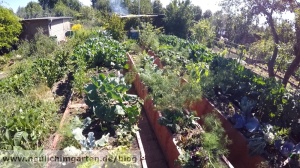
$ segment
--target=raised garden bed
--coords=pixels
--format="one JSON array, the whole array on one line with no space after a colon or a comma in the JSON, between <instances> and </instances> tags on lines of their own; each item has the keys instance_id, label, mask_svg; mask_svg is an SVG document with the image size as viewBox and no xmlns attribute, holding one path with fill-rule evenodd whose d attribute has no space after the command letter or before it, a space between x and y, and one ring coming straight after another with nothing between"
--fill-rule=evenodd
<instances>
[{"instance_id":1,"label":"raised garden bed","mask_svg":"<svg viewBox=\"0 0 300 168\"><path fill-rule=\"evenodd\" d=\"M70 118L72 118L79 115L86 117L91 117L91 115L88 111L88 105L84 103L84 99L76 97L73 93L72 93L70 97L68 98L68 102L62 118L60 122L59 129L63 129L63 126L70 122ZM142 167L146 168L147 167L144 149L143 145L141 142L139 131L138 130L135 134L136 137L132 143L131 148L126 152L130 152L132 156L136 159L138 159L136 163L135 167ZM100 158L98 159L105 158L109 158L111 152L114 152L115 146L107 146L109 147L100 148L89 153L82 152L82 154L78 156L83 157L88 156L92 158L95 157ZM54 152L58 150L62 150L60 146L60 143L65 140L63 138L59 130L55 135L51 145L51 150L55 151ZM47 167L53 167L60 166L61 163L53 162L49 162ZM108 162L112 162L113 161L103 160L99 160L99 166L103 166L105 164L111 164ZM96 138L99 137L97 131L96 130L98 129L93 129L94 126L90 126L90 130L94 130L95 136ZM78 162L74 163L70 163L66 166L74 166L82 164L81 162ZM50 157L51 156L59 156L59 154L57 153L51 153ZM110 137L108 141L114 141L114 137ZM83 134L87 134L87 131L84 131ZM76 101L72 101L73 98ZM123 154L119 152L121 155Z\"/></svg>"},{"instance_id":2,"label":"raised garden bed","mask_svg":"<svg viewBox=\"0 0 300 168\"><path fill-rule=\"evenodd\" d=\"M144 106L147 116L154 131L157 137L158 141L167 160L169 167L179 167L178 165L174 165L181 153L181 149L176 145L177 143L176 139L169 129L166 127L158 123L158 121L161 117L161 113L155 109L154 105L152 100L148 98L148 90L147 86L144 85L139 76L139 74L136 74L135 78L134 83L135 88L140 98L144 100ZM132 70L136 68L133 60L132 57L128 54L130 69L133 69ZM233 167L230 163L226 158L227 157L223 156L222 157L223 162L227 164L228 167ZM158 65L158 67L162 68L162 64L160 62L159 58L156 58L154 62ZM152 55L151 51L148 55Z\"/></svg>"},{"instance_id":3,"label":"raised garden bed","mask_svg":"<svg viewBox=\"0 0 300 168\"><path fill-rule=\"evenodd\" d=\"M299 94L287 92L279 83L270 79L266 79L259 76L246 69L242 66L238 66L232 67L236 61L228 60L218 56L211 57L211 52L206 52L200 48L193 52L188 53L189 57L182 58L181 55L186 55L187 53L182 54L181 50L178 50L178 44L168 46L172 49L164 54L164 52L158 54L163 62L170 68L176 71L184 69L182 74L186 73L187 65L185 62L190 62L193 54L197 53L196 58L201 60L192 60L199 68L203 62L210 66L209 71L210 75L205 80L203 87L206 91L207 97L211 103L221 110L220 114L243 136L245 140L245 144L248 145L247 155L254 155L262 157L265 160L264 164L268 162L270 167L279 167L285 165L290 161L290 166L297 165L300 163L297 154L300 150L299 135L299 127L295 118L299 118L297 114L297 109L299 109ZM253 109L253 113L243 116L245 112L238 104L246 103L240 98L250 98L251 100L246 100L247 105L253 101L258 101L257 108ZM252 125L254 123L259 127L255 127L255 131L245 128L246 124ZM242 119L243 126L237 126L236 119ZM221 93L218 100L214 99L218 95L217 92ZM217 91L214 89L222 86L222 90ZM249 97L258 94L259 98ZM156 57L152 51L147 53ZM227 78L228 69L230 73ZM210 92L215 92L215 96ZM289 133L288 129L291 129L291 133ZM298 162L296 165L292 162ZM200 68L201 71L206 69ZM248 121L256 121L251 123ZM178 65L173 66L174 63ZM218 69L222 67L221 71ZM219 70L221 72L215 72ZM244 97L239 96L244 95Z\"/></svg>"},{"instance_id":4,"label":"raised garden bed","mask_svg":"<svg viewBox=\"0 0 300 168\"><path fill-rule=\"evenodd\" d=\"M231 143L228 147L230 152L228 158L230 162L235 166L233 167L256 167L262 162L266 160L262 157L257 155L255 156L250 156L249 153L248 142L244 135L236 129L233 126L221 112L210 102L205 98L200 101L195 103L194 104L190 110L195 111L197 112L197 116L200 117L199 124L202 125L203 123L202 116L214 112L212 111L216 111L217 116L220 120L222 123L222 125L225 130L228 137L231 141ZM148 51L148 55L149 55L155 58L158 62L159 63L155 63L162 66L162 62L161 64L159 58L156 56L154 52L150 51ZM188 82L183 79L182 78L183 82Z\"/></svg>"},{"instance_id":5,"label":"raised garden bed","mask_svg":"<svg viewBox=\"0 0 300 168\"><path fill-rule=\"evenodd\" d=\"M197 114L199 117L217 110L217 117L221 120L223 128L224 128L228 137L231 141L232 142L228 147L228 148L230 152L228 156L228 160L231 162L234 167L240 167L251 168L256 167L262 162L266 160L263 157L259 156L250 156L249 154L249 150L247 140L238 130L234 128L232 124L227 120L217 108L206 99L205 98L200 101L201 102L196 102L191 109L197 111ZM203 120L199 119L199 124L203 124Z\"/></svg>"}]
</instances>

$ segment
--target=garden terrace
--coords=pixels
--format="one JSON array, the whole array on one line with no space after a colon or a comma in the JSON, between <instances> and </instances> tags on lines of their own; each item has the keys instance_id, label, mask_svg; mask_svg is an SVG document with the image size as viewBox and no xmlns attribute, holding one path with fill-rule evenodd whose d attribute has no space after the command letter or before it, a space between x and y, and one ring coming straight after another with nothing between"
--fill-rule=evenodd
<instances>
[{"instance_id":1,"label":"garden terrace","mask_svg":"<svg viewBox=\"0 0 300 168\"><path fill-rule=\"evenodd\" d=\"M280 146L291 145L291 150L287 153L292 153L299 148L293 145L298 143L294 135L299 133L297 121L287 116L288 115L294 116L298 114L299 106L299 102L293 100L299 100L297 93L289 93L277 82L267 78L263 78L246 69L235 60L226 59L219 57L203 47L202 51L198 49L194 53L192 49L190 53L178 55L186 55L185 59L173 59L172 64L162 60L168 59L169 55L158 54L158 56L167 67L180 72L179 75L185 77L189 67L187 62L191 61L186 56L197 56L193 61L205 62L209 65L209 69L198 63L198 68L195 73L189 73L196 75L195 77L200 79L205 96L222 111L222 114L232 122L234 127L240 130L250 142L249 147L252 154L261 154L270 161L271 164L280 165L284 160L288 154L280 150ZM167 44L167 46L173 53L177 51L181 43L173 42L173 44ZM275 144L265 142L266 135L272 136L273 140L277 139L277 148ZM279 139L283 139L289 135L290 140L283 142ZM255 148L254 142L262 146ZM291 130L291 133L286 132L283 130ZM255 149L266 149L261 151L254 150ZM273 153L276 147L278 152ZM255 113L253 117L249 112ZM278 106L278 102L283 104ZM257 137L257 133L262 135ZM238 119L234 117L243 117ZM266 127L269 129L265 132ZM200 55L195 55L196 52ZM293 107L292 110L288 107ZM244 123L237 123L241 121ZM201 73L206 75L201 75Z\"/></svg>"},{"instance_id":2,"label":"garden terrace","mask_svg":"<svg viewBox=\"0 0 300 168\"><path fill-rule=\"evenodd\" d=\"M173 102L167 101L171 99L166 96L160 98L164 99L164 98L168 99L163 102L155 97L157 96L153 96L153 91L158 88L152 87L155 85L152 84L150 95L148 95L149 87L146 87L141 80L142 76L145 72L147 76L152 75L143 71L138 74L135 79L134 84L139 96L144 100L144 107L148 118L157 137L161 147L163 150L168 162L169 166L172 167L176 166L174 161L181 163L177 166L186 166L190 165L199 166L207 164L209 165L211 163L200 162L201 158L199 155L195 155L195 160L185 160L184 157L187 154L185 150L189 151L193 148L197 149L201 143L199 143L203 140L205 145L205 140L202 139L205 135L210 136L216 136L211 130L207 129L208 133L204 133L200 125L196 124L197 118L190 113L190 114L180 110L176 110L177 107L184 107L180 101L190 100L186 97L182 96L176 100L172 98ZM215 155L210 158L215 166L217 165L223 167L227 164L231 165L224 156L224 159L218 158L219 153ZM129 56L131 63L131 69L139 69L139 66L137 66L133 63L134 58L138 59L137 56L133 57ZM191 142L184 140L183 136L195 136L196 142ZM174 80L170 80L174 82L178 79L178 85L174 85L175 88L180 87L186 88L185 86L181 86L179 78L175 76ZM161 109L165 106L164 103L169 103L168 109ZM205 152L209 152L209 148L204 148ZM161 81L161 79L156 80L162 82L166 85L166 81ZM222 130L220 127L219 131L221 131L218 135L222 135ZM192 143L196 143L194 147L190 146ZM173 138L172 134L176 135L177 138ZM160 59L155 59L157 64ZM140 58L142 61L148 58ZM176 120L175 112L178 115ZM219 149L223 149L223 147L219 146ZM149 98L153 97L153 101ZM157 111L159 108L161 112ZM189 124L182 124L186 122ZM196 161L198 157L200 160ZM147 66L145 65L145 71ZM182 93L180 90L178 93ZM222 160L225 161L222 164ZM167 88L164 86L165 90ZM203 137L200 136L203 134ZM218 140L215 142L218 143ZM176 146L179 145L179 148ZM215 138L219 138L218 136Z\"/></svg>"},{"instance_id":3,"label":"garden terrace","mask_svg":"<svg viewBox=\"0 0 300 168\"><path fill-rule=\"evenodd\" d=\"M4 136L0 137L2 149L19 149L19 152L36 149L49 150L63 150L65 156L91 156L115 157L120 155L137 159L126 162L120 161L113 163L104 163L112 167L112 164L129 165L139 167L145 164L144 155L139 149L143 149L138 130L138 124L140 117L142 103L137 96L130 92L131 85L126 74L122 74L126 65L127 60L124 47L120 43L101 31L90 31L88 35L84 34L80 42L76 42L74 46L68 43L63 46L62 50L48 51L49 57L33 57L29 59L20 60L20 64L16 62L9 75L0 81L2 99L0 113L6 116L1 125L1 130ZM91 164L99 164L87 159L86 161L73 163L79 167ZM52 43L51 39L42 35L37 35L36 40L39 44L41 37ZM49 162L45 165L57 167L57 163ZM95 151L91 155L83 151ZM57 155L57 153L45 153L49 155ZM54 124L56 120L61 122Z\"/></svg>"}]
</instances>

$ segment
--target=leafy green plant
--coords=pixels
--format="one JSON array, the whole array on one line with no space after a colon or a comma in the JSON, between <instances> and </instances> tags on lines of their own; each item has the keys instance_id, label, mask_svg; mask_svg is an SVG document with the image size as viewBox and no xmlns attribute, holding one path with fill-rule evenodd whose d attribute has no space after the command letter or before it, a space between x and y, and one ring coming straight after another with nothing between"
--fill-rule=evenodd
<instances>
[{"instance_id":1,"label":"leafy green plant","mask_svg":"<svg viewBox=\"0 0 300 168\"><path fill-rule=\"evenodd\" d=\"M16 147L20 147L24 149L37 149L43 146L49 135L55 131L57 125L53 124L58 120L56 113L58 107L52 102L46 102L38 100L32 100L27 97L17 97L16 95L8 94L2 94L1 99L6 101L1 101L0 112L4 119L0 121L1 128L0 126L1 136L0 137L1 149L12 149Z\"/></svg>"},{"instance_id":2,"label":"leafy green plant","mask_svg":"<svg viewBox=\"0 0 300 168\"><path fill-rule=\"evenodd\" d=\"M180 109L188 106L197 100L201 99L202 93L200 85L196 85L192 83L182 83L178 75L167 71L163 73L162 71L154 68L150 65L146 65L144 70L140 72L140 76L143 81L149 88L150 94L153 99L157 109L159 110L170 109Z\"/></svg>"},{"instance_id":3,"label":"leafy green plant","mask_svg":"<svg viewBox=\"0 0 300 168\"><path fill-rule=\"evenodd\" d=\"M183 153L179 157L177 161L178 164L183 167L227 167L221 162L220 157L221 155L225 155L228 153L227 146L230 142L227 137L219 119L217 118L215 114L209 114L204 117L204 125L203 127L204 131L200 129L193 129L188 131L187 135L181 137L178 145L184 149Z\"/></svg>"},{"instance_id":4,"label":"leafy green plant","mask_svg":"<svg viewBox=\"0 0 300 168\"><path fill-rule=\"evenodd\" d=\"M211 62L216 55L209 51L208 48L201 44L190 44L190 52L189 59L193 60L195 62L204 62L208 63Z\"/></svg>"},{"instance_id":5,"label":"leafy green plant","mask_svg":"<svg viewBox=\"0 0 300 168\"><path fill-rule=\"evenodd\" d=\"M184 52L177 52L170 49L166 49L158 52L157 55L161 60L162 64L164 64L166 66L170 66L174 68L177 68L181 66L183 67L191 61L189 60L188 59L188 54L184 54Z\"/></svg>"},{"instance_id":6,"label":"leafy green plant","mask_svg":"<svg viewBox=\"0 0 300 168\"><path fill-rule=\"evenodd\" d=\"M200 82L202 82L203 77L207 77L209 74L209 69L207 64L202 62L198 62L200 63L191 63L186 65L186 67L189 77L189 82L195 82L196 84L200 84Z\"/></svg>"},{"instance_id":7,"label":"leafy green plant","mask_svg":"<svg viewBox=\"0 0 300 168\"><path fill-rule=\"evenodd\" d=\"M12 72L9 76L4 79L0 80L0 93L4 94L5 93L11 93L20 95L24 95L34 86L40 82L40 78L32 67L33 67L31 62L24 62L22 68L19 67L22 65L18 66L15 70L12 70Z\"/></svg>"},{"instance_id":8,"label":"leafy green plant","mask_svg":"<svg viewBox=\"0 0 300 168\"><path fill-rule=\"evenodd\" d=\"M71 131L73 138L78 142L75 145L81 144L80 145L83 151L87 150L91 150L98 146L102 147L106 145L108 142L109 133L106 135L102 135L102 136L99 140L95 140L94 134L93 132L89 132L86 138L83 134L82 135L83 130L87 128L91 123L91 118L87 117L87 119L86 117L82 123L76 115L71 125L66 125L68 126L64 133L66 135L68 139ZM71 144L68 144L68 148L75 147Z\"/></svg>"},{"instance_id":9,"label":"leafy green plant","mask_svg":"<svg viewBox=\"0 0 300 168\"><path fill-rule=\"evenodd\" d=\"M63 53L59 53L55 54L54 58L38 58L35 62L33 67L37 70L37 74L44 78L50 88L52 87L54 83L58 81L58 80L64 76L67 71L67 69L68 53L64 52Z\"/></svg>"},{"instance_id":10,"label":"leafy green plant","mask_svg":"<svg viewBox=\"0 0 300 168\"><path fill-rule=\"evenodd\" d=\"M161 45L173 46L171 47L176 49L176 51L177 51L181 50L187 47L189 44L187 40L183 39L173 35L169 35L161 34L159 36L159 41Z\"/></svg>"},{"instance_id":11,"label":"leafy green plant","mask_svg":"<svg viewBox=\"0 0 300 168\"><path fill-rule=\"evenodd\" d=\"M154 51L158 51L159 47L159 42L158 35L160 34L160 30L155 28L152 24L148 23L141 23L141 28L142 26L140 33L140 41L141 45L145 47Z\"/></svg>"},{"instance_id":12,"label":"leafy green plant","mask_svg":"<svg viewBox=\"0 0 300 168\"><path fill-rule=\"evenodd\" d=\"M80 94L81 96L84 92L84 88L85 84L87 84L89 80L86 71L87 67L87 63L82 59L78 59L76 63L76 69L74 71L74 75L73 73L74 78L73 82L74 90Z\"/></svg>"},{"instance_id":13,"label":"leafy green plant","mask_svg":"<svg viewBox=\"0 0 300 168\"><path fill-rule=\"evenodd\" d=\"M140 102L137 96L125 93L129 90L130 86L125 83L125 77L117 77L111 76L107 77L103 74L100 74L98 78L93 78L91 83L85 87L86 93L86 97L85 101L88 106L92 109L94 113L100 120L102 124L108 123L115 125L115 130L122 129L120 130L125 130L130 133L134 133L137 129L136 123L137 124L141 109L139 104Z\"/></svg>"},{"instance_id":14,"label":"leafy green plant","mask_svg":"<svg viewBox=\"0 0 300 168\"><path fill-rule=\"evenodd\" d=\"M114 14L109 18L109 19L107 23L106 28L112 35L112 36L115 40L119 40L119 41L123 39L125 35L124 28L125 24L124 20L121 19L118 15Z\"/></svg>"},{"instance_id":15,"label":"leafy green plant","mask_svg":"<svg viewBox=\"0 0 300 168\"><path fill-rule=\"evenodd\" d=\"M80 148L80 145L76 139L75 140L73 133L72 135L72 130L78 127L81 127L82 125L82 123L77 116L75 116L63 125L62 129L59 130L59 132L62 136L63 137L61 141L59 143L59 148L62 149L63 149L69 146L73 146L77 148Z\"/></svg>"},{"instance_id":16,"label":"leafy green plant","mask_svg":"<svg viewBox=\"0 0 300 168\"><path fill-rule=\"evenodd\" d=\"M162 117L160 117L158 121L159 123L160 124L165 126L169 128L173 133L178 133L186 131L184 130L187 129L195 129L197 124L197 120L201 119L199 117L195 117L194 114L188 114L190 115L185 114L182 110L172 110L166 109L162 111Z\"/></svg>"},{"instance_id":17,"label":"leafy green plant","mask_svg":"<svg viewBox=\"0 0 300 168\"><path fill-rule=\"evenodd\" d=\"M209 20L205 19L204 19L195 24L190 30L192 33L192 37L197 40L198 40L198 42L208 46L211 47L213 41L215 37L215 34L214 29Z\"/></svg>"},{"instance_id":18,"label":"leafy green plant","mask_svg":"<svg viewBox=\"0 0 300 168\"><path fill-rule=\"evenodd\" d=\"M116 68L123 68L123 67L126 63L127 59L126 55L126 51L123 45L117 41L113 39L112 38L112 37L104 33L100 33L97 37L89 38L84 44L77 46L74 50L73 58L71 59L75 61L75 64L77 60L84 60L87 64L87 68L92 68L98 66L102 66Z\"/></svg>"},{"instance_id":19,"label":"leafy green plant","mask_svg":"<svg viewBox=\"0 0 300 168\"><path fill-rule=\"evenodd\" d=\"M97 147L104 147L108 142L109 133L106 135L102 135L102 136L99 140L95 140L94 133L95 132L89 132L86 138L82 133L83 129L81 128L76 128L72 131L72 135L73 134L75 139L79 142L83 151L88 150L92 150Z\"/></svg>"}]
</instances>

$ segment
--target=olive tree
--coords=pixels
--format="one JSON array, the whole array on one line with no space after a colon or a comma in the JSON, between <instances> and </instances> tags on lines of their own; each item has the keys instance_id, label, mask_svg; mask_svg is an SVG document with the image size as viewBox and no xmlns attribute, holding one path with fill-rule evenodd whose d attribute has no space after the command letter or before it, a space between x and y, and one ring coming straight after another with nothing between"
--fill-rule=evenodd
<instances>
[{"instance_id":1,"label":"olive tree","mask_svg":"<svg viewBox=\"0 0 300 168\"><path fill-rule=\"evenodd\" d=\"M245 13L247 15L244 15L250 19L253 19L255 15L256 16L263 15L266 19L267 24L270 28L272 34L274 45L273 52L272 56L268 62L268 72L270 77L274 77L275 75L274 71L274 67L278 53L278 46L280 42L279 36L276 27L275 19L274 18L274 14L277 13L283 12L287 10L287 6L286 5L283 1L279 0L223 0L221 4L226 11L229 12Z\"/></svg>"}]
</instances>

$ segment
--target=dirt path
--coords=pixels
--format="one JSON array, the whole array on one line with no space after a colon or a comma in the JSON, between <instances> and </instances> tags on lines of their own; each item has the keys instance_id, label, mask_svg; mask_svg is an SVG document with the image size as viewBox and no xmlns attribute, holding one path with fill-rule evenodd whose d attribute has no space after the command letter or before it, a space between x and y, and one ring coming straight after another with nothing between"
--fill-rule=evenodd
<instances>
[{"instance_id":1,"label":"dirt path","mask_svg":"<svg viewBox=\"0 0 300 168\"><path fill-rule=\"evenodd\" d=\"M140 134L145 152L146 156L145 156L148 168L168 168L167 163L162 152L155 135L149 123L145 112L143 110L142 112L142 116L139 122Z\"/></svg>"},{"instance_id":2,"label":"dirt path","mask_svg":"<svg viewBox=\"0 0 300 168\"><path fill-rule=\"evenodd\" d=\"M144 109L142 109L141 116L138 126L140 129L140 131L139 131L141 139L145 153L145 157L147 165L148 168L168 168L167 163L159 144L156 138L156 136L152 129L147 117L146 112L145 114ZM130 94L136 94L136 92L134 88L132 87L129 91Z\"/></svg>"}]
</instances>

